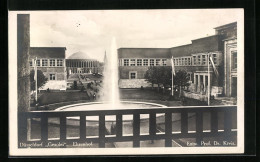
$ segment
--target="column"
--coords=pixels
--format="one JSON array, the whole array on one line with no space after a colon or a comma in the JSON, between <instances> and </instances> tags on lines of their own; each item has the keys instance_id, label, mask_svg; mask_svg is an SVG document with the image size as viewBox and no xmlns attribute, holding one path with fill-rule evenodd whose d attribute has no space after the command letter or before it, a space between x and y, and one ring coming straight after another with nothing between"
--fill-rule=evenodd
<instances>
[{"instance_id":1,"label":"column","mask_svg":"<svg viewBox=\"0 0 260 162\"><path fill-rule=\"evenodd\" d=\"M200 74L198 74L198 85L197 92L200 92Z\"/></svg>"},{"instance_id":2,"label":"column","mask_svg":"<svg viewBox=\"0 0 260 162\"><path fill-rule=\"evenodd\" d=\"M197 83L196 76L197 76L195 72L194 75L194 92L197 92Z\"/></svg>"},{"instance_id":3,"label":"column","mask_svg":"<svg viewBox=\"0 0 260 162\"><path fill-rule=\"evenodd\" d=\"M18 111L20 112L29 111L30 103L30 71L29 58L30 38L30 15L28 14L18 14L17 17L17 64L18 70L17 68L18 80L18 107Z\"/></svg>"},{"instance_id":4,"label":"column","mask_svg":"<svg viewBox=\"0 0 260 162\"><path fill-rule=\"evenodd\" d=\"M205 74L203 74L203 85L204 89L203 92L205 92L206 87L205 78Z\"/></svg>"}]
</instances>

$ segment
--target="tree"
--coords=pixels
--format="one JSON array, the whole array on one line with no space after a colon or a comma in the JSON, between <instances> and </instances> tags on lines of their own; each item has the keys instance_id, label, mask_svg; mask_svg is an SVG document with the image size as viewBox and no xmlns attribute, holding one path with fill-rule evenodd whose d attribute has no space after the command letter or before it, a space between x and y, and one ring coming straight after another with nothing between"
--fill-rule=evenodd
<instances>
[{"instance_id":1,"label":"tree","mask_svg":"<svg viewBox=\"0 0 260 162\"><path fill-rule=\"evenodd\" d=\"M48 77L47 79L41 70L37 70L37 89L45 85L46 81L47 83ZM31 70L30 73L31 92L32 91L36 90L35 89L35 83L36 81L34 79L34 70Z\"/></svg>"},{"instance_id":2,"label":"tree","mask_svg":"<svg viewBox=\"0 0 260 162\"><path fill-rule=\"evenodd\" d=\"M73 89L76 90L77 90L78 86L77 88L77 81L74 81L73 84Z\"/></svg>"},{"instance_id":3,"label":"tree","mask_svg":"<svg viewBox=\"0 0 260 162\"><path fill-rule=\"evenodd\" d=\"M166 87L166 85L170 85L171 83L171 69L170 67L162 66L150 66L147 71L146 70L145 77L146 81L150 82L152 85L153 88L153 84L158 84L158 91L161 83L164 87Z\"/></svg>"},{"instance_id":4,"label":"tree","mask_svg":"<svg viewBox=\"0 0 260 162\"><path fill-rule=\"evenodd\" d=\"M189 83L188 83L190 79L189 76L186 71L182 70L178 70L180 71L177 71L175 76L174 77L174 86L175 84L178 90L179 88L179 93L180 91L179 95L181 96L181 92L183 87L186 87L190 85Z\"/></svg>"},{"instance_id":5,"label":"tree","mask_svg":"<svg viewBox=\"0 0 260 162\"><path fill-rule=\"evenodd\" d=\"M155 67L154 66L150 66L147 71L146 70L145 77L146 81L150 82L152 85L152 89L155 83L156 83L155 74Z\"/></svg>"}]
</instances>

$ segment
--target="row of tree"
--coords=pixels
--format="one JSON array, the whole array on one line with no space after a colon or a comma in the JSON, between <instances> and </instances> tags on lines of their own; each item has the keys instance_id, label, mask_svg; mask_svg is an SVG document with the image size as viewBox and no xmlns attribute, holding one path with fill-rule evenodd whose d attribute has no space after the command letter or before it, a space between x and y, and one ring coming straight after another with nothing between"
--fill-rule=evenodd
<instances>
[{"instance_id":1,"label":"row of tree","mask_svg":"<svg viewBox=\"0 0 260 162\"><path fill-rule=\"evenodd\" d=\"M150 66L146 72L145 75L145 79L152 84L152 87L154 87L154 84L158 84L158 90L160 86L163 85L163 87L171 87L172 85L172 68L168 66ZM186 71L182 70L180 70L176 72L177 73L173 76L174 86L174 87L180 90L183 87L189 86L189 80L190 80L189 76Z\"/></svg>"}]
</instances>

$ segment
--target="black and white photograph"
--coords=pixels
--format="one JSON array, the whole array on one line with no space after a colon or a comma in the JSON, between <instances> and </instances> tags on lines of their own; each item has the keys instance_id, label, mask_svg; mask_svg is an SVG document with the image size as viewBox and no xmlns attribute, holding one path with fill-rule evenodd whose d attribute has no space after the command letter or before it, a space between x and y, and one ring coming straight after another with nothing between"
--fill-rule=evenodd
<instances>
[{"instance_id":1,"label":"black and white photograph","mask_svg":"<svg viewBox=\"0 0 260 162\"><path fill-rule=\"evenodd\" d=\"M244 153L244 9L162 9L118 10L94 10L9 11L8 15L9 69L9 138L10 156L79 155L127 155L160 154L217 154Z\"/></svg>"}]
</instances>

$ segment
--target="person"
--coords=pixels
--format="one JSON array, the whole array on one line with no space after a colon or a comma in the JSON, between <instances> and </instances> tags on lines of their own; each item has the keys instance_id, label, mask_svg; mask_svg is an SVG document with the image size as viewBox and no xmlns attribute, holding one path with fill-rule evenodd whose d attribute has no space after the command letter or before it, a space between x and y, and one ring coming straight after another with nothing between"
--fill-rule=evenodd
<instances>
[{"instance_id":1,"label":"person","mask_svg":"<svg viewBox=\"0 0 260 162\"><path fill-rule=\"evenodd\" d=\"M182 105L185 105L186 101L184 95L183 97L182 95L181 100Z\"/></svg>"},{"instance_id":2,"label":"person","mask_svg":"<svg viewBox=\"0 0 260 162\"><path fill-rule=\"evenodd\" d=\"M94 93L93 96L93 100L96 100L96 93Z\"/></svg>"}]
</instances>

